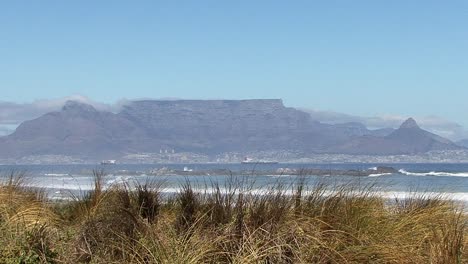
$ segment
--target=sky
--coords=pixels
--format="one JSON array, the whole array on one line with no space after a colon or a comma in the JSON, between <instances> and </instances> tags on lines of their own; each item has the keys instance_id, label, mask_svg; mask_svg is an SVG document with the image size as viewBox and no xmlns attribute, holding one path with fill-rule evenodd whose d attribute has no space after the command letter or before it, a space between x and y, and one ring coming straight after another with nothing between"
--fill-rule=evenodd
<instances>
[{"instance_id":1,"label":"sky","mask_svg":"<svg viewBox=\"0 0 468 264\"><path fill-rule=\"evenodd\" d=\"M360 116L436 116L468 127L468 1L434 1L430 0L396 1L371 0L367 1L150 1L19 1L0 1L0 101L26 105L34 101L80 95L105 104L112 104L126 98L244 99L253 98L281 98L287 106L338 112Z\"/></svg>"}]
</instances>

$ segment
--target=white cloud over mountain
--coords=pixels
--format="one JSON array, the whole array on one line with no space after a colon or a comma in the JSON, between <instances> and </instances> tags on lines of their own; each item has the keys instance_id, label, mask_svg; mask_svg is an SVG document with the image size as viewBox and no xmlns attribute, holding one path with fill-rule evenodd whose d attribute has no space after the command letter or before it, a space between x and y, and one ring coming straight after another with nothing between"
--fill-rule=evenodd
<instances>
[{"instance_id":1,"label":"white cloud over mountain","mask_svg":"<svg viewBox=\"0 0 468 264\"><path fill-rule=\"evenodd\" d=\"M34 119L48 112L58 111L64 105L66 101L71 100L77 101L93 105L96 109L111 111L115 110L119 104L109 105L94 101L87 97L79 95L70 96L54 99L37 100L30 103L17 103L0 101L0 135L6 135L12 133L17 126L24 121Z\"/></svg>"}]
</instances>

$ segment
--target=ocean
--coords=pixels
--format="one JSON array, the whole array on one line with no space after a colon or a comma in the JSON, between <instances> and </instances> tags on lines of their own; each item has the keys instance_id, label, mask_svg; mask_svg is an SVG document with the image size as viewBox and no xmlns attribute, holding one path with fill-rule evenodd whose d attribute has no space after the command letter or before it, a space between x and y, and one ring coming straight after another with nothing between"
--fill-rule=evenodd
<instances>
[{"instance_id":1,"label":"ocean","mask_svg":"<svg viewBox=\"0 0 468 264\"><path fill-rule=\"evenodd\" d=\"M468 203L468 164L379 164L355 163L333 164L292 164L281 163L277 164L127 164L105 165L0 165L0 178L6 179L12 171L25 173L25 185L45 189L50 199L65 199L69 196L74 196L82 194L92 189L93 181L92 171L102 169L106 174L104 181L107 187L117 183L128 183L131 187L134 183L157 182L161 184L163 192L172 193L177 192L180 187L188 182L196 189L202 191L210 188L213 183L218 183L221 187L228 183L233 177L248 182L253 190L260 192L278 184L290 189L294 183L298 181L298 176L285 174L281 175L262 175L236 176L235 171L243 171L262 172L275 171L281 168L300 169L347 170L364 170L379 166L386 166L395 168L400 173L388 174L375 174L368 176L320 176L308 175L302 176L309 188L321 182L331 188L344 184L360 187L372 186L372 189L389 198L400 198L416 194L425 194L439 196ZM212 171L227 170L234 172L232 175L228 172L209 175L193 175L189 176L179 175L152 175L151 172L163 168L174 170Z\"/></svg>"}]
</instances>

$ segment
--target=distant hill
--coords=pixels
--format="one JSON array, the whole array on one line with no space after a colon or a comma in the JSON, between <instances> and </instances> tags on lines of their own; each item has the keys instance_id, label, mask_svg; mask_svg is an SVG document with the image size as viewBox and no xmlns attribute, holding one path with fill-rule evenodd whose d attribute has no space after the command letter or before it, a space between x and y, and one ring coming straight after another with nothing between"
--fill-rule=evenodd
<instances>
[{"instance_id":1,"label":"distant hill","mask_svg":"<svg viewBox=\"0 0 468 264\"><path fill-rule=\"evenodd\" d=\"M383 137L373 136L364 136L356 138L344 144L330 148L330 151L335 153L356 154L384 155L397 154L413 154L422 153L435 150L453 150L462 148L449 140L424 130L419 127L417 123L413 118L408 118L398 129Z\"/></svg>"},{"instance_id":2,"label":"distant hill","mask_svg":"<svg viewBox=\"0 0 468 264\"><path fill-rule=\"evenodd\" d=\"M211 100L135 101L127 105L118 113L99 111L89 105L69 100L60 111L46 114L36 119L22 123L13 134L0 138L0 158L18 158L31 155L67 155L90 159L117 159L123 155L146 152L155 153L162 149L174 149L179 152L183 151L201 153L211 155L227 152L274 151L295 150L304 153L335 153L372 154L376 155L418 153L432 150L461 148L450 141L420 129L414 120L410 119L395 131L390 129L370 130L360 123L350 123L331 125L314 121L309 114L293 108L285 107L281 100L267 99L263 100Z\"/></svg>"}]
</instances>

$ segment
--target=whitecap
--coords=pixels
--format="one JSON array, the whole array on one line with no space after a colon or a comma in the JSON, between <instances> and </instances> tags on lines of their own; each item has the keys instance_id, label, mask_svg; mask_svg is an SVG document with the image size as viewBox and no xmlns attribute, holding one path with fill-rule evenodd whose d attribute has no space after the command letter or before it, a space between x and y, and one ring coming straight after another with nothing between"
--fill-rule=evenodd
<instances>
[{"instance_id":1,"label":"whitecap","mask_svg":"<svg viewBox=\"0 0 468 264\"><path fill-rule=\"evenodd\" d=\"M59 177L64 176L69 176L69 174L65 174L55 173L47 173L43 175L48 176L55 176Z\"/></svg>"},{"instance_id":2,"label":"whitecap","mask_svg":"<svg viewBox=\"0 0 468 264\"><path fill-rule=\"evenodd\" d=\"M402 174L410 176L433 176L452 177L468 177L468 172L451 173L449 172L435 172L435 171L419 173L413 172L409 172L403 169L401 169L398 171Z\"/></svg>"},{"instance_id":3,"label":"whitecap","mask_svg":"<svg viewBox=\"0 0 468 264\"><path fill-rule=\"evenodd\" d=\"M369 177L378 177L388 175L392 175L392 173L379 173L375 174L371 174L367 176Z\"/></svg>"}]
</instances>

